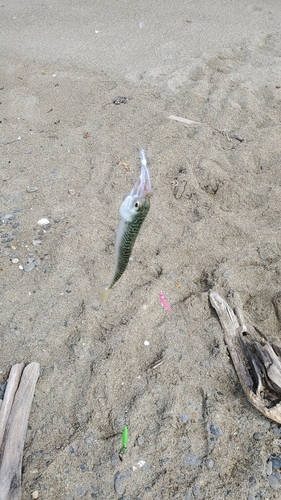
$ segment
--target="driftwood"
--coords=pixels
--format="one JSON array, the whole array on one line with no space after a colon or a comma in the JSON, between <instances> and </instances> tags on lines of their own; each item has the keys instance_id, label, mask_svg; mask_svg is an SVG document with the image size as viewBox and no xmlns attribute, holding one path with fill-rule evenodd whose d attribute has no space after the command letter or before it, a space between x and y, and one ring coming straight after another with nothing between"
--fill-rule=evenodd
<instances>
[{"instance_id":1,"label":"driftwood","mask_svg":"<svg viewBox=\"0 0 281 500\"><path fill-rule=\"evenodd\" d=\"M235 306L233 310L221 296L212 290L210 293L210 302L216 311L223 329L226 343L233 363L244 392L249 402L267 417L281 424L281 348L268 342L264 338L259 342L254 338L260 333L258 329L251 326L247 327L244 322L243 313L240 300L238 294L234 294L234 300Z\"/></svg>"},{"instance_id":2,"label":"driftwood","mask_svg":"<svg viewBox=\"0 0 281 500\"><path fill-rule=\"evenodd\" d=\"M24 363L14 365L11 370L2 405L0 412L0 500L20 500L21 496L21 474L23 450L29 415L36 383L39 375L40 365L34 362L24 367Z\"/></svg>"}]
</instances>

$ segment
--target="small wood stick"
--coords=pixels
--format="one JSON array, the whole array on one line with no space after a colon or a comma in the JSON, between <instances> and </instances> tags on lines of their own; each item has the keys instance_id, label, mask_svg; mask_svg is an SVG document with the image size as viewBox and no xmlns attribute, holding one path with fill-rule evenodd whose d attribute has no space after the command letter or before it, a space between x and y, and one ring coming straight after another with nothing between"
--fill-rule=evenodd
<instances>
[{"instance_id":1,"label":"small wood stick","mask_svg":"<svg viewBox=\"0 0 281 500\"><path fill-rule=\"evenodd\" d=\"M1 450L1 446L7 422L14 400L15 394L17 390L24 366L24 363L12 365L9 376L8 381L4 395L4 397L0 412L0 465L1 463L1 457L2 455Z\"/></svg>"},{"instance_id":2,"label":"small wood stick","mask_svg":"<svg viewBox=\"0 0 281 500\"><path fill-rule=\"evenodd\" d=\"M21 474L23 450L24 442L28 423L28 419L37 380L39 375L40 366L36 361L26 366L22 373L22 375L18 389L16 393L5 429L0 450L0 500L21 500Z\"/></svg>"}]
</instances>

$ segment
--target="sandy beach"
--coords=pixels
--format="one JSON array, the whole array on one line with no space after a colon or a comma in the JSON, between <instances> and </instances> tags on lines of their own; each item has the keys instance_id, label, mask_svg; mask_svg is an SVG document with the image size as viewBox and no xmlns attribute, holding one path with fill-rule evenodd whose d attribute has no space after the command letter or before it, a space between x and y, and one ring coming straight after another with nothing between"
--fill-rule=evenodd
<instances>
[{"instance_id":1,"label":"sandy beach","mask_svg":"<svg viewBox=\"0 0 281 500\"><path fill-rule=\"evenodd\" d=\"M243 2L239 0L153 2L66 0L48 2L10 0L0 5L0 123L1 130L0 207L0 387L15 363L37 361L41 368L30 415L23 460L23 499L56 500L97 499L118 500L279 500L281 493L281 475L269 458L281 456L281 427L264 417L246 400L227 350L221 325L209 301L209 290L215 290L227 299L234 290L240 295L246 317L273 343L281 345L281 236L280 232L281 192L281 8L277 0ZM116 231L120 220L119 207L140 174L139 148L145 148L153 189L150 209L136 241L131 260L123 276L114 287L104 308L95 287L108 284L114 265ZM118 458L125 423L129 433L127 449L122 461ZM159 297L161 289L173 312L163 309ZM169 119L172 114L196 123L186 123ZM37 223L47 217L47 226Z\"/></svg>"}]
</instances>

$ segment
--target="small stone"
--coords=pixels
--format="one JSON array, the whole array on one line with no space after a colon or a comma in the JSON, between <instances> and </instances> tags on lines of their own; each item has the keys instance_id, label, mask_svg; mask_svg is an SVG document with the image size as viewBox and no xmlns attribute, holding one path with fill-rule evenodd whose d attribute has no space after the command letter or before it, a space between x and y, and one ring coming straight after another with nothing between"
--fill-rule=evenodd
<instances>
[{"instance_id":1,"label":"small stone","mask_svg":"<svg viewBox=\"0 0 281 500\"><path fill-rule=\"evenodd\" d=\"M38 190L38 187L36 186L28 186L26 189L26 190L28 193L32 193Z\"/></svg>"},{"instance_id":2,"label":"small stone","mask_svg":"<svg viewBox=\"0 0 281 500\"><path fill-rule=\"evenodd\" d=\"M144 341L144 345L147 346L149 345L149 341L145 340L147 341Z\"/></svg>"},{"instance_id":3,"label":"small stone","mask_svg":"<svg viewBox=\"0 0 281 500\"><path fill-rule=\"evenodd\" d=\"M84 442L89 445L90 445L97 439L95 435L90 435L84 438Z\"/></svg>"},{"instance_id":4,"label":"small stone","mask_svg":"<svg viewBox=\"0 0 281 500\"><path fill-rule=\"evenodd\" d=\"M79 498L80 496L80 498L85 496L87 492L87 490L86 489L82 487L78 487L77 490L77 494Z\"/></svg>"},{"instance_id":5,"label":"small stone","mask_svg":"<svg viewBox=\"0 0 281 500\"><path fill-rule=\"evenodd\" d=\"M72 454L76 451L74 449L71 445L69 448L69 452Z\"/></svg>"},{"instance_id":6,"label":"small stone","mask_svg":"<svg viewBox=\"0 0 281 500\"><path fill-rule=\"evenodd\" d=\"M139 436L137 439L137 445L139 446L143 446L144 444L144 438L143 436Z\"/></svg>"},{"instance_id":7,"label":"small stone","mask_svg":"<svg viewBox=\"0 0 281 500\"><path fill-rule=\"evenodd\" d=\"M79 307L79 302L74 302L73 305L74 309L75 308Z\"/></svg>"},{"instance_id":8,"label":"small stone","mask_svg":"<svg viewBox=\"0 0 281 500\"><path fill-rule=\"evenodd\" d=\"M209 458L210 459L206 459L205 463L207 468L213 468L214 464L214 461L213 460Z\"/></svg>"},{"instance_id":9,"label":"small stone","mask_svg":"<svg viewBox=\"0 0 281 500\"><path fill-rule=\"evenodd\" d=\"M29 262L24 268L25 271L28 272L32 271L33 270L35 266L35 262L33 261L31 262Z\"/></svg>"},{"instance_id":10,"label":"small stone","mask_svg":"<svg viewBox=\"0 0 281 500\"><path fill-rule=\"evenodd\" d=\"M9 220L14 220L15 218L16 217L12 214L5 214L5 216L4 217Z\"/></svg>"},{"instance_id":11,"label":"small stone","mask_svg":"<svg viewBox=\"0 0 281 500\"><path fill-rule=\"evenodd\" d=\"M273 429L273 433L276 435L280 435L281 433L281 428L279 427L274 427Z\"/></svg>"},{"instance_id":12,"label":"small stone","mask_svg":"<svg viewBox=\"0 0 281 500\"><path fill-rule=\"evenodd\" d=\"M33 240L32 243L35 247L36 246L41 245L42 241L40 240Z\"/></svg>"},{"instance_id":13,"label":"small stone","mask_svg":"<svg viewBox=\"0 0 281 500\"><path fill-rule=\"evenodd\" d=\"M19 261L19 259L17 258L13 258L12 261L13 264L17 264Z\"/></svg>"},{"instance_id":14,"label":"small stone","mask_svg":"<svg viewBox=\"0 0 281 500\"><path fill-rule=\"evenodd\" d=\"M253 438L256 440L261 440L262 438L261 434L259 433L254 433Z\"/></svg>"},{"instance_id":15,"label":"small stone","mask_svg":"<svg viewBox=\"0 0 281 500\"><path fill-rule=\"evenodd\" d=\"M33 499L38 499L39 495L39 494L38 490L34 490L36 491L33 491L31 496L32 496Z\"/></svg>"},{"instance_id":16,"label":"small stone","mask_svg":"<svg viewBox=\"0 0 281 500\"><path fill-rule=\"evenodd\" d=\"M124 493L126 485L124 481L125 480L125 476L122 476L120 472L119 471L115 474L114 479L114 487L117 494L122 495Z\"/></svg>"},{"instance_id":17,"label":"small stone","mask_svg":"<svg viewBox=\"0 0 281 500\"><path fill-rule=\"evenodd\" d=\"M275 490L277 490L279 488L279 484L278 480L274 475L270 475L269 477L268 475L268 481L271 487Z\"/></svg>"},{"instance_id":18,"label":"small stone","mask_svg":"<svg viewBox=\"0 0 281 500\"><path fill-rule=\"evenodd\" d=\"M216 436L222 435L221 434L221 429L218 427L216 427L211 424L210 426L210 430L211 434L212 434Z\"/></svg>"},{"instance_id":19,"label":"small stone","mask_svg":"<svg viewBox=\"0 0 281 500\"><path fill-rule=\"evenodd\" d=\"M266 474L268 475L268 476L272 474L272 468L273 470L272 465L272 463L270 459L267 464Z\"/></svg>"},{"instance_id":20,"label":"small stone","mask_svg":"<svg viewBox=\"0 0 281 500\"><path fill-rule=\"evenodd\" d=\"M272 468L275 469L281 469L281 456L275 455L270 457L270 461L272 465Z\"/></svg>"},{"instance_id":21,"label":"small stone","mask_svg":"<svg viewBox=\"0 0 281 500\"><path fill-rule=\"evenodd\" d=\"M72 197L75 193L75 189L70 188L68 191L68 192Z\"/></svg>"},{"instance_id":22,"label":"small stone","mask_svg":"<svg viewBox=\"0 0 281 500\"><path fill-rule=\"evenodd\" d=\"M10 325L10 329L13 330L17 329L17 324L15 322L11 322Z\"/></svg>"},{"instance_id":23,"label":"small stone","mask_svg":"<svg viewBox=\"0 0 281 500\"><path fill-rule=\"evenodd\" d=\"M194 486L192 490L193 491L193 495L196 497L200 496L200 488L199 490L198 486Z\"/></svg>"},{"instance_id":24,"label":"small stone","mask_svg":"<svg viewBox=\"0 0 281 500\"><path fill-rule=\"evenodd\" d=\"M80 466L81 471L84 472L88 471L88 470L86 462L83 462Z\"/></svg>"},{"instance_id":25,"label":"small stone","mask_svg":"<svg viewBox=\"0 0 281 500\"><path fill-rule=\"evenodd\" d=\"M187 466L199 466L201 463L201 458L199 456L195 456L189 454L184 457L184 461Z\"/></svg>"},{"instance_id":26,"label":"small stone","mask_svg":"<svg viewBox=\"0 0 281 500\"><path fill-rule=\"evenodd\" d=\"M187 423L189 421L189 417L185 414L183 413L180 417L180 418L183 423Z\"/></svg>"}]
</instances>

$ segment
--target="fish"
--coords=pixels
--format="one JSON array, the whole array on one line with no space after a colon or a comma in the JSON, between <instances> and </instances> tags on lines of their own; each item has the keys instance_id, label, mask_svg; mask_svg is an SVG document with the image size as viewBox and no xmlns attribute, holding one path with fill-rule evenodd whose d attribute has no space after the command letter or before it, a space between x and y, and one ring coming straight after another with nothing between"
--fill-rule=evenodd
<instances>
[{"instance_id":1,"label":"fish","mask_svg":"<svg viewBox=\"0 0 281 500\"><path fill-rule=\"evenodd\" d=\"M147 166L147 162L145 150L141 148L140 152L141 168L141 174L128 196L126 196L121 206L119 211L122 218L119 224L116 238L115 251L115 263L113 273L108 286L96 287L96 290L101 294L103 305L107 302L109 294L112 288L122 276L128 264L132 251L135 242L140 229L150 209L150 198L153 194L149 172Z\"/></svg>"}]
</instances>

